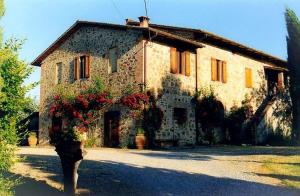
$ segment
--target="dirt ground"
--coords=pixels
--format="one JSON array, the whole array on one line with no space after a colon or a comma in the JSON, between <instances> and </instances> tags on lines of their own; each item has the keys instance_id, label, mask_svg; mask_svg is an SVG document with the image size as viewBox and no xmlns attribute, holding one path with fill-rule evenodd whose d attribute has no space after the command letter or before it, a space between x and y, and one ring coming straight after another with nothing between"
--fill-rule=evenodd
<instances>
[{"instance_id":1,"label":"dirt ground","mask_svg":"<svg viewBox=\"0 0 300 196\"><path fill-rule=\"evenodd\" d=\"M298 149L258 147L254 148L228 147L199 147L190 149L174 149L166 151L136 150L110 149L109 148L87 149L88 153L80 165L78 187L79 195L257 195L300 195L300 190L288 188L282 184L280 180L269 175L262 166L265 160L270 157L278 155L291 156L295 154L300 154L300 150ZM23 183L16 188L16 195L25 196L48 196L62 195L62 173L59 158L53 148L19 148L18 154L25 159L16 165L12 171L16 175L22 179Z\"/></svg>"}]
</instances>

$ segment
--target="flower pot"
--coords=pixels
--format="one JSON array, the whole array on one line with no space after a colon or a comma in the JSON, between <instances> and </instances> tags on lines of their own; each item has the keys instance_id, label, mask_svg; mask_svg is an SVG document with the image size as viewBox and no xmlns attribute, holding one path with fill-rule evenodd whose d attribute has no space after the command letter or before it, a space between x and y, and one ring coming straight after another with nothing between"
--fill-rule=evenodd
<instances>
[{"instance_id":1,"label":"flower pot","mask_svg":"<svg viewBox=\"0 0 300 196\"><path fill-rule=\"evenodd\" d=\"M144 149L144 148L146 144L146 138L144 134L137 134L135 138L135 141L137 149L141 149L140 150Z\"/></svg>"},{"instance_id":2,"label":"flower pot","mask_svg":"<svg viewBox=\"0 0 300 196\"><path fill-rule=\"evenodd\" d=\"M57 145L56 144L56 149L55 149L59 156L60 157L63 171L64 179L64 192L68 195L75 195L76 191L78 176L78 168L83 158L86 153L83 149L83 143L81 142L62 142Z\"/></svg>"},{"instance_id":3,"label":"flower pot","mask_svg":"<svg viewBox=\"0 0 300 196\"><path fill-rule=\"evenodd\" d=\"M32 135L28 137L28 145L31 147L35 147L37 144L37 137L34 135Z\"/></svg>"}]
</instances>

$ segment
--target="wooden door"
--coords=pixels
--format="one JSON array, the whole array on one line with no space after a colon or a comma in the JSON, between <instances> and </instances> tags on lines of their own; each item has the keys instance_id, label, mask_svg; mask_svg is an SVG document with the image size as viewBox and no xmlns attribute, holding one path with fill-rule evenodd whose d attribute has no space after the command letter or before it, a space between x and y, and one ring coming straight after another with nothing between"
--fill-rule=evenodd
<instances>
[{"instance_id":1,"label":"wooden door","mask_svg":"<svg viewBox=\"0 0 300 196\"><path fill-rule=\"evenodd\" d=\"M104 116L104 145L107 147L119 147L119 132L120 116L120 112L118 111L109 111L111 112L106 112Z\"/></svg>"}]
</instances>

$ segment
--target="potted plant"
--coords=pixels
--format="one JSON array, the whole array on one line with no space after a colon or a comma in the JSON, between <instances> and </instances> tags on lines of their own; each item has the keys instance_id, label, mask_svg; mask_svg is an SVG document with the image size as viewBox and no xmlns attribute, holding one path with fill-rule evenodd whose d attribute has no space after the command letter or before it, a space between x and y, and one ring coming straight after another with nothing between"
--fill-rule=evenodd
<instances>
[{"instance_id":1,"label":"potted plant","mask_svg":"<svg viewBox=\"0 0 300 196\"><path fill-rule=\"evenodd\" d=\"M144 148L146 144L146 138L144 133L144 129L141 126L143 125L141 124L143 117L143 112L144 108L149 102L149 97L147 94L140 92L134 92L133 90L129 89L120 100L120 104L125 106L129 108L131 110L130 114L136 121L137 129L137 133L135 138L136 148L139 149L144 149Z\"/></svg>"},{"instance_id":2,"label":"potted plant","mask_svg":"<svg viewBox=\"0 0 300 196\"><path fill-rule=\"evenodd\" d=\"M75 127L71 130L63 130L59 137L61 137L57 143L55 145L55 150L59 156L60 157L63 171L64 179L64 192L68 195L75 195L76 191L78 176L78 168L82 160L86 153L83 148L84 144L84 141L86 141L86 133L82 132Z\"/></svg>"},{"instance_id":3,"label":"potted plant","mask_svg":"<svg viewBox=\"0 0 300 196\"><path fill-rule=\"evenodd\" d=\"M53 96L49 97L49 115L52 120L52 125L49 129L50 143L54 145L55 149L61 160L64 177L64 192L68 195L75 195L78 176L77 171L81 161L86 153L83 148L84 144L87 139L87 132L89 128L96 120L99 113L98 111L103 109L111 104L112 100L108 92L104 91L102 82L98 78L88 86L83 87L80 92L72 94L66 94L73 90L67 91L54 92Z\"/></svg>"},{"instance_id":4,"label":"potted plant","mask_svg":"<svg viewBox=\"0 0 300 196\"><path fill-rule=\"evenodd\" d=\"M137 133L135 137L136 148L140 150L144 149L144 148L146 145L146 138L144 134L144 129L140 127L137 129Z\"/></svg>"},{"instance_id":5,"label":"potted plant","mask_svg":"<svg viewBox=\"0 0 300 196\"><path fill-rule=\"evenodd\" d=\"M36 132L30 132L28 135L28 145L31 147L35 147L37 144L37 136Z\"/></svg>"}]
</instances>

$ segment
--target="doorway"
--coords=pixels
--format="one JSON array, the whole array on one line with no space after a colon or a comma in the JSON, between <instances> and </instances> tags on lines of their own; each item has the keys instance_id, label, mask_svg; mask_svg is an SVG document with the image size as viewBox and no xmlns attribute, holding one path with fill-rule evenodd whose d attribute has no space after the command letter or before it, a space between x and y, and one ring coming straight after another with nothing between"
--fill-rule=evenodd
<instances>
[{"instance_id":1,"label":"doorway","mask_svg":"<svg viewBox=\"0 0 300 196\"><path fill-rule=\"evenodd\" d=\"M119 147L119 134L120 116L120 112L118 111L108 111L110 112L106 112L104 116L104 146L107 147Z\"/></svg>"}]
</instances>

